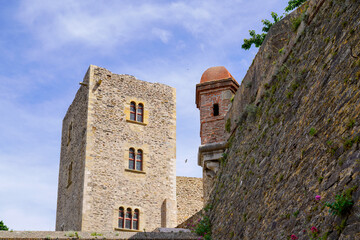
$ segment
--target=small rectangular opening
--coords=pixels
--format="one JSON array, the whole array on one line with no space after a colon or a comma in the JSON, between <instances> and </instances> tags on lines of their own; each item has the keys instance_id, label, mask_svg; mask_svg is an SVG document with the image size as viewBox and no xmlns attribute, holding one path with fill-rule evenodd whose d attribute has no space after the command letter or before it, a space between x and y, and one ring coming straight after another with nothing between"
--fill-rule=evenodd
<instances>
[{"instance_id":1,"label":"small rectangular opening","mask_svg":"<svg viewBox=\"0 0 360 240\"><path fill-rule=\"evenodd\" d=\"M213 116L218 116L219 114L219 105L217 104L213 104Z\"/></svg>"}]
</instances>

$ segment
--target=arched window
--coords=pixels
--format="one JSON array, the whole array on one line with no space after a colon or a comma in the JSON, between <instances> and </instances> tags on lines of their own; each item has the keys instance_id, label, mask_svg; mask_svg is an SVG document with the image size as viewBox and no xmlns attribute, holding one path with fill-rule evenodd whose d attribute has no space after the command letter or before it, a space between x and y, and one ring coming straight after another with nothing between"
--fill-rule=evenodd
<instances>
[{"instance_id":1,"label":"arched window","mask_svg":"<svg viewBox=\"0 0 360 240\"><path fill-rule=\"evenodd\" d=\"M137 121L139 122L143 122L143 116L144 108L143 104L140 103L138 106L137 117Z\"/></svg>"},{"instance_id":2,"label":"arched window","mask_svg":"<svg viewBox=\"0 0 360 240\"><path fill-rule=\"evenodd\" d=\"M119 228L124 228L124 209L125 208L121 207L119 209L118 225Z\"/></svg>"},{"instance_id":3,"label":"arched window","mask_svg":"<svg viewBox=\"0 0 360 240\"><path fill-rule=\"evenodd\" d=\"M135 150L132 148L130 148L129 151L129 169L135 169Z\"/></svg>"},{"instance_id":4,"label":"arched window","mask_svg":"<svg viewBox=\"0 0 360 240\"><path fill-rule=\"evenodd\" d=\"M136 106L135 102L131 102L130 105L130 120L136 121Z\"/></svg>"},{"instance_id":5,"label":"arched window","mask_svg":"<svg viewBox=\"0 0 360 240\"><path fill-rule=\"evenodd\" d=\"M142 167L143 155L143 151L139 149L137 152L136 163L136 170L141 171L142 171Z\"/></svg>"},{"instance_id":6,"label":"arched window","mask_svg":"<svg viewBox=\"0 0 360 240\"><path fill-rule=\"evenodd\" d=\"M139 228L139 210L137 209L135 209L133 217L133 220L132 229L138 230Z\"/></svg>"},{"instance_id":7,"label":"arched window","mask_svg":"<svg viewBox=\"0 0 360 240\"><path fill-rule=\"evenodd\" d=\"M132 223L131 225L132 221L132 217L131 208L127 208L126 212L125 223L125 228L130 229L132 229Z\"/></svg>"},{"instance_id":8,"label":"arched window","mask_svg":"<svg viewBox=\"0 0 360 240\"><path fill-rule=\"evenodd\" d=\"M219 105L217 104L213 104L213 116L218 116L219 114Z\"/></svg>"}]
</instances>

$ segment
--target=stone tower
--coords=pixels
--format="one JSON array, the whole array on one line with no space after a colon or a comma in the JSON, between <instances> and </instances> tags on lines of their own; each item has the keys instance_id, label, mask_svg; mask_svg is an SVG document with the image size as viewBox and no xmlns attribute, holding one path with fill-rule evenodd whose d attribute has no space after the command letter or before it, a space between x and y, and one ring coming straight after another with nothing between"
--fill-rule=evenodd
<instances>
[{"instance_id":1,"label":"stone tower","mask_svg":"<svg viewBox=\"0 0 360 240\"><path fill-rule=\"evenodd\" d=\"M132 76L114 74L105 69L91 65L88 70L72 104L69 108L63 121L56 221L56 230L97 231L151 231L158 227L175 227L177 223L176 218L176 171L175 167L176 149L176 96L175 89L162 84L141 81Z\"/></svg>"},{"instance_id":2,"label":"stone tower","mask_svg":"<svg viewBox=\"0 0 360 240\"><path fill-rule=\"evenodd\" d=\"M219 167L219 159L221 158L226 146L225 137L225 116L231 105L231 99L237 90L239 85L226 68L222 66L212 67L204 72L201 78L200 83L196 85L196 104L200 111L200 128L201 146L199 147L198 158L198 165L203 167L204 198L205 202L212 187L213 179L216 174Z\"/></svg>"}]
</instances>

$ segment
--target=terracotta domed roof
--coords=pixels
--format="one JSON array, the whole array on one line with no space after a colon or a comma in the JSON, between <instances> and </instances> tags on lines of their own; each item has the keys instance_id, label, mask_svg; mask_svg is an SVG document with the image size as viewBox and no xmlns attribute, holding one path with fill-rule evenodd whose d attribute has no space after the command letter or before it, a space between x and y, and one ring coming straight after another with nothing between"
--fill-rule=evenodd
<instances>
[{"instance_id":1,"label":"terracotta domed roof","mask_svg":"<svg viewBox=\"0 0 360 240\"><path fill-rule=\"evenodd\" d=\"M212 67L207 69L203 74L201 78L200 83L202 83L219 80L231 78L236 81L229 72L224 66L218 66L216 67Z\"/></svg>"}]
</instances>

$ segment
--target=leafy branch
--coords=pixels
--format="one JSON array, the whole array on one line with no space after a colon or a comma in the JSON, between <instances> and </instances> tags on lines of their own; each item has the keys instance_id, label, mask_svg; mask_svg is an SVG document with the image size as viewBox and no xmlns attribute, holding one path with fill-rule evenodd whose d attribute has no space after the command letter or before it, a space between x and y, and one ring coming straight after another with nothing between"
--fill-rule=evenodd
<instances>
[{"instance_id":1,"label":"leafy branch","mask_svg":"<svg viewBox=\"0 0 360 240\"><path fill-rule=\"evenodd\" d=\"M271 12L271 16L273 20L273 22L269 20L265 19L266 20L262 20L263 25L262 32L264 32L260 34L256 34L255 30L249 30L249 33L251 38L247 39L244 39L244 43L242 44L242 48L246 50L250 49L253 43L256 47L260 47L264 40L268 32L272 26L283 18L285 14L278 16L278 14L274 12ZM298 7L303 4L306 0L289 0L288 5L285 9L285 12L288 12Z\"/></svg>"},{"instance_id":2,"label":"leafy branch","mask_svg":"<svg viewBox=\"0 0 360 240\"><path fill-rule=\"evenodd\" d=\"M2 222L4 221L0 221L0 231L8 231L8 227Z\"/></svg>"},{"instance_id":3,"label":"leafy branch","mask_svg":"<svg viewBox=\"0 0 360 240\"><path fill-rule=\"evenodd\" d=\"M285 9L286 12L288 12L294 9L295 9L301 5L305 2L307 1L305 0L291 0L288 2L288 6Z\"/></svg>"}]
</instances>

